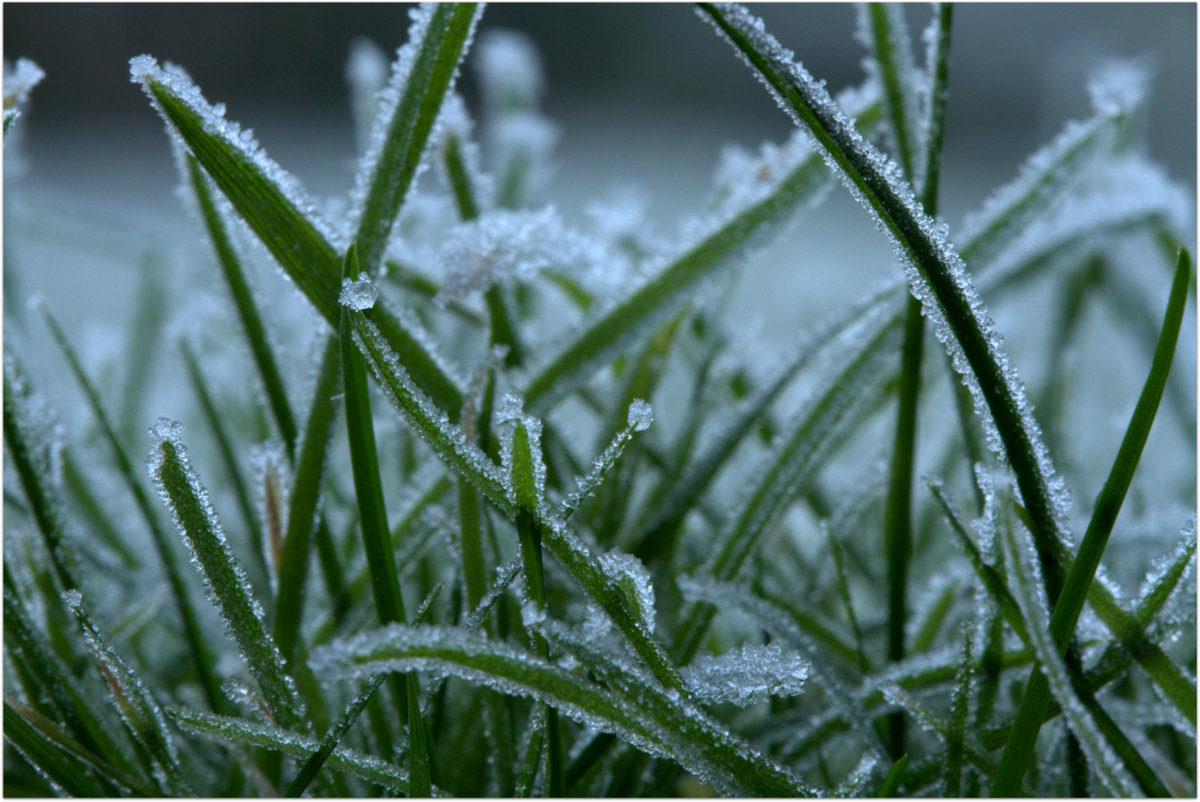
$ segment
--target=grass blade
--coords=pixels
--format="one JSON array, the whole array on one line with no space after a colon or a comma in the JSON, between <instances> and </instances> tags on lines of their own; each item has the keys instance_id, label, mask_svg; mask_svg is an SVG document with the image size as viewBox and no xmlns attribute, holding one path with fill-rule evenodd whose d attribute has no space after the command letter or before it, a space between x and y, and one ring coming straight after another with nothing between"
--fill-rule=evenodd
<instances>
[{"instance_id":1,"label":"grass blade","mask_svg":"<svg viewBox=\"0 0 1200 802\"><path fill-rule=\"evenodd\" d=\"M1107 480L1096 501L1092 517L1049 621L1050 632L1060 655L1064 654L1087 596L1087 592L1114 524L1153 421L1169 372L1187 299L1192 269L1188 251L1181 249L1178 256L1175 275L1159 340L1150 372ZM992 790L993 796L1008 796L1023 775L1028 764L1050 694L1047 677L1036 669L1029 681Z\"/></svg>"},{"instance_id":2,"label":"grass blade","mask_svg":"<svg viewBox=\"0 0 1200 802\"><path fill-rule=\"evenodd\" d=\"M371 146L361 163L355 194L361 199L355 204L361 209L355 238L364 270L374 275L381 262L391 228L416 174L444 99L453 87L459 65L471 38L481 9L476 3L437 3L424 6L415 12L406 43L397 56L388 88L384 90L371 137Z\"/></svg>"},{"instance_id":3,"label":"grass blade","mask_svg":"<svg viewBox=\"0 0 1200 802\"><path fill-rule=\"evenodd\" d=\"M209 182L195 156L186 154L186 176L195 196L199 212L210 239L227 288L237 313L245 339L248 344L281 438L290 454L294 452L297 429L285 386L267 336L266 329L253 298L244 270L230 240L209 188Z\"/></svg>"},{"instance_id":4,"label":"grass blade","mask_svg":"<svg viewBox=\"0 0 1200 802\"><path fill-rule=\"evenodd\" d=\"M338 339L330 335L324 348L313 392L313 398L299 450L288 506L287 526L278 573L278 589L273 633L286 664L293 664L300 635L312 541L318 523L317 508L324 465L336 415L335 397L337 393L341 362Z\"/></svg>"},{"instance_id":5,"label":"grass blade","mask_svg":"<svg viewBox=\"0 0 1200 802\"><path fill-rule=\"evenodd\" d=\"M377 617L381 624L397 623L405 621L403 601L389 536L367 386L364 359L352 338L351 309L342 306L339 332L347 428L361 532L371 576ZM408 725L410 732L410 778L413 796L428 796L430 785L429 755L424 739L424 723L416 706L419 692L415 675L410 674L405 680L393 675L390 683L400 720ZM359 266L356 245L351 244L344 261L343 282L351 286L359 277Z\"/></svg>"},{"instance_id":6,"label":"grass blade","mask_svg":"<svg viewBox=\"0 0 1200 802\"><path fill-rule=\"evenodd\" d=\"M283 729L277 726L238 718L208 714L186 709L168 708L165 713L183 729L212 738L280 752L298 760L306 760L320 749L321 742L311 736ZM343 747L336 747L329 757L326 764L332 769L349 772L369 782L407 794L410 789L408 775L403 770L376 757Z\"/></svg>"},{"instance_id":7,"label":"grass blade","mask_svg":"<svg viewBox=\"0 0 1200 802\"><path fill-rule=\"evenodd\" d=\"M289 786L284 796L290 798L300 797L334 751L349 728L353 725L372 696L386 677L383 673L371 677L363 691L352 701L336 724L328 731L322 740L318 749L308 760Z\"/></svg>"},{"instance_id":8,"label":"grass blade","mask_svg":"<svg viewBox=\"0 0 1200 802\"><path fill-rule=\"evenodd\" d=\"M702 12L742 55L799 125L809 131L832 166L845 176L849 188L889 232L896 249L908 267L911 289L922 301L926 314L938 323L934 329L955 358L955 366L971 384L980 415L994 424L998 443L1014 470L1024 503L1034 523L1034 534L1051 598L1057 598L1062 579L1053 544L1067 542L1060 490L1014 368L1000 349L982 303L960 257L933 220L920 209L911 194L892 171L893 165L858 134L850 120L803 68L743 8L701 5Z\"/></svg>"},{"instance_id":9,"label":"grass blade","mask_svg":"<svg viewBox=\"0 0 1200 802\"><path fill-rule=\"evenodd\" d=\"M813 792L788 771L775 765L690 705L685 709L664 690L645 684L643 703L639 707L557 665L503 643L489 641L465 630L440 627L411 628L393 625L382 630L370 632L314 650L313 665L319 675L344 678L381 671L437 670L482 684L509 695L532 697L554 706L565 715L603 731L615 732L642 752L677 761L680 765L730 794L802 796Z\"/></svg>"},{"instance_id":10,"label":"grass blade","mask_svg":"<svg viewBox=\"0 0 1200 802\"><path fill-rule=\"evenodd\" d=\"M732 215L720 227L677 257L624 300L593 321L533 376L523 391L530 412L540 414L594 371L595 366L631 337L653 326L677 308L699 281L741 260L751 242L784 217L815 198L826 184L828 176L819 159L810 155L782 179L766 197ZM865 98L857 119L864 130L872 130L880 116L880 105Z\"/></svg>"},{"instance_id":11,"label":"grass blade","mask_svg":"<svg viewBox=\"0 0 1200 802\"><path fill-rule=\"evenodd\" d=\"M113 771L62 732L50 721L5 695L4 700L3 733L5 740L33 766L38 767L41 776L52 784L55 791L62 791L73 796L89 798L113 796L112 786L97 781L87 770L98 770L101 777L110 778ZM141 784L131 781L133 788L146 788ZM154 789L145 789L147 797L155 794ZM132 787L119 781L115 787Z\"/></svg>"},{"instance_id":12,"label":"grass blade","mask_svg":"<svg viewBox=\"0 0 1200 802\"><path fill-rule=\"evenodd\" d=\"M192 468L181 440L181 425L161 418L153 430L153 441L147 460L147 469L163 500L168 506L195 563L205 578L209 597L218 608L251 673L257 680L267 707L276 721L291 729L302 730L307 726L303 705L284 667L282 656L267 630L261 607L253 595L242 568L233 556L206 492Z\"/></svg>"},{"instance_id":13,"label":"grass blade","mask_svg":"<svg viewBox=\"0 0 1200 802\"><path fill-rule=\"evenodd\" d=\"M38 307L86 397L109 445L119 472L134 498L138 508L148 526L169 582L189 646L193 664L210 708L218 713L225 710L227 705L213 671L214 661L207 646L179 567L175 551L141 482L136 476L128 453L120 441L103 405L98 392L86 375L77 357L54 318L44 304Z\"/></svg>"},{"instance_id":14,"label":"grass blade","mask_svg":"<svg viewBox=\"0 0 1200 802\"><path fill-rule=\"evenodd\" d=\"M264 154L258 144L210 105L183 71L174 67L162 69L152 57L141 56L131 60L131 80L140 84L175 136L192 155L295 284L331 326L338 327L341 263L334 245L338 239L315 211L315 206L293 178ZM435 354L428 351L428 341L391 313L379 308L370 315L398 353L404 354L405 365L420 386L444 409L456 413L462 402L462 391Z\"/></svg>"},{"instance_id":15,"label":"grass blade","mask_svg":"<svg viewBox=\"0 0 1200 802\"><path fill-rule=\"evenodd\" d=\"M906 776L908 765L908 757L906 753L898 758L884 779L875 795L878 798L893 798L898 796L898 791Z\"/></svg>"}]
</instances>

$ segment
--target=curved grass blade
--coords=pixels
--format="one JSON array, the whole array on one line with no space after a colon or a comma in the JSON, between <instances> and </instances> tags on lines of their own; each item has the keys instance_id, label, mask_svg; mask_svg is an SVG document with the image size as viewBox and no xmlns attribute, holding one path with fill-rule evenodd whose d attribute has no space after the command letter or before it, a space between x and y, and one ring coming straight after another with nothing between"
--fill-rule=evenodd
<instances>
[{"instance_id":1,"label":"curved grass blade","mask_svg":"<svg viewBox=\"0 0 1200 802\"><path fill-rule=\"evenodd\" d=\"M671 314L685 299L698 282L741 260L752 243L786 216L816 199L827 184L828 175L817 156L810 154L779 182L767 196L733 214L718 228L701 241L687 249L621 302L594 320L557 354L541 367L525 387L524 395L528 409L535 414L541 414L590 375L601 361L615 353L624 342ZM859 124L867 131L873 130L880 116L880 103L864 96L858 114Z\"/></svg>"},{"instance_id":2,"label":"curved grass blade","mask_svg":"<svg viewBox=\"0 0 1200 802\"><path fill-rule=\"evenodd\" d=\"M286 664L292 665L299 642L312 540L316 528L322 475L336 414L335 397L338 391L341 361L338 339L330 335L324 348L313 392L313 399L300 443L288 506L287 522L278 574L278 589L273 633Z\"/></svg>"},{"instance_id":3,"label":"curved grass blade","mask_svg":"<svg viewBox=\"0 0 1200 802\"><path fill-rule=\"evenodd\" d=\"M642 704L634 705L617 695L592 684L566 669L500 642L493 642L463 630L441 627L412 628L394 625L314 650L313 665L318 674L334 677L350 677L378 671L436 670L486 685L504 694L531 697L549 703L565 715L603 731L614 732L645 753L672 760L730 794L800 796L813 794L813 790L736 738L696 708L658 688L645 684Z\"/></svg>"},{"instance_id":4,"label":"curved grass blade","mask_svg":"<svg viewBox=\"0 0 1200 802\"><path fill-rule=\"evenodd\" d=\"M140 84L172 133L198 162L289 277L331 326L338 327L341 263L334 245L338 240L331 227L321 219L314 204L291 176L267 156L253 138L223 116L223 108L210 106L185 72L175 66L161 68L151 56L138 56L130 61L131 81ZM428 339L382 307L371 310L369 315L398 353L404 354L405 365L420 386L444 409L456 413L462 402L462 389L430 349Z\"/></svg>"},{"instance_id":5,"label":"curved grass blade","mask_svg":"<svg viewBox=\"0 0 1200 802\"><path fill-rule=\"evenodd\" d=\"M1088 591L1149 433L1169 372L1187 299L1187 292L1191 279L1191 261L1187 251L1180 248L1173 283L1159 340L1150 372L1107 480L1096 501L1092 517L1049 621L1050 632L1060 656L1064 654L1087 596ZM1035 671L1026 687L1017 718L1001 761L1001 772L993 785L992 795L1007 796L1026 770L1050 694L1049 680L1043 672Z\"/></svg>"},{"instance_id":6,"label":"curved grass blade","mask_svg":"<svg viewBox=\"0 0 1200 802\"><path fill-rule=\"evenodd\" d=\"M1014 471L1025 507L1029 511L1049 598L1057 599L1064 568L1058 561L1055 545L1068 542L1063 493L1016 371L1002 350L988 314L960 257L942 229L924 212L896 173L895 166L857 133L852 122L802 66L741 7L717 7L702 3L702 12L755 70L786 112L813 136L832 167L842 174L850 191L885 228L905 266L912 291L922 302L926 315L935 321L935 332L954 358L954 365L971 387L979 416L994 429L989 436L993 450L1006 456Z\"/></svg>"},{"instance_id":7,"label":"curved grass blade","mask_svg":"<svg viewBox=\"0 0 1200 802\"><path fill-rule=\"evenodd\" d=\"M445 98L453 87L459 64L471 39L480 11L476 3L437 3L424 5L414 13L406 44L398 54L388 86L381 98L371 136L371 146L361 162L355 192L359 218L355 237L364 269L373 275L380 266L391 228L417 173L427 142Z\"/></svg>"},{"instance_id":8,"label":"curved grass blade","mask_svg":"<svg viewBox=\"0 0 1200 802\"><path fill-rule=\"evenodd\" d=\"M195 563L206 580L206 590L219 610L251 673L257 680L267 706L275 720L289 729L304 730L307 726L303 703L285 669L282 656L268 632L261 607L253 595L243 570L232 554L206 492L192 468L181 440L181 425L161 418L153 430L153 441L147 460L147 471L170 510Z\"/></svg>"},{"instance_id":9,"label":"curved grass blade","mask_svg":"<svg viewBox=\"0 0 1200 802\"><path fill-rule=\"evenodd\" d=\"M188 709L168 708L165 713L183 729L219 740L277 751L298 760L306 760L320 749L321 742L310 736L271 725L238 718L208 714ZM410 789L408 775L403 770L376 757L339 745L328 757L327 766L332 769L351 773L369 782L407 794ZM446 796L438 788L428 795Z\"/></svg>"},{"instance_id":10,"label":"curved grass blade","mask_svg":"<svg viewBox=\"0 0 1200 802\"><path fill-rule=\"evenodd\" d=\"M150 531L169 582L190 650L193 664L210 708L219 713L228 706L213 672L214 660L207 646L179 567L175 551L142 484L135 475L131 460L120 441L103 405L98 392L85 373L75 353L68 343L62 331L45 305L41 304L39 309L53 336L63 353L73 374L83 390L112 452L114 461Z\"/></svg>"}]
</instances>

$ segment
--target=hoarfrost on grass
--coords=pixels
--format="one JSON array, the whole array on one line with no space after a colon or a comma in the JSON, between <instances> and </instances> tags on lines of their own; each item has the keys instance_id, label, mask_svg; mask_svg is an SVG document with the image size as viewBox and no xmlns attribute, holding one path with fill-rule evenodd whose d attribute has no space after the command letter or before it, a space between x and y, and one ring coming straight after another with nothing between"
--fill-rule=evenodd
<instances>
[{"instance_id":1,"label":"hoarfrost on grass","mask_svg":"<svg viewBox=\"0 0 1200 802\"><path fill-rule=\"evenodd\" d=\"M365 311L373 306L378 297L378 288L369 278L363 277L353 280L347 277L343 279L338 300L341 305L356 311Z\"/></svg>"},{"instance_id":2,"label":"hoarfrost on grass","mask_svg":"<svg viewBox=\"0 0 1200 802\"><path fill-rule=\"evenodd\" d=\"M808 676L809 662L797 653L783 650L778 644L773 643L763 646L744 644L738 649L719 656L705 655L680 670L691 691L699 697L711 703L729 702L742 708L766 700L772 696L796 696L803 692L803 685Z\"/></svg>"}]
</instances>

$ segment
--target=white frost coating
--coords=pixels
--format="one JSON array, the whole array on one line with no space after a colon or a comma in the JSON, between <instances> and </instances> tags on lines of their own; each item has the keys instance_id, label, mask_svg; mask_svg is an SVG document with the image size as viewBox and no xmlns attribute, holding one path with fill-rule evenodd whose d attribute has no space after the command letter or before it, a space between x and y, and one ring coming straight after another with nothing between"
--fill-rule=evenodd
<instances>
[{"instance_id":1,"label":"white frost coating","mask_svg":"<svg viewBox=\"0 0 1200 802\"><path fill-rule=\"evenodd\" d=\"M599 557L599 565L612 584L621 590L633 613L649 633L653 633L656 615L654 587L648 570L642 562L635 556L614 548ZM588 618L596 624L609 622L607 616L591 601L588 610Z\"/></svg>"},{"instance_id":2,"label":"white frost coating","mask_svg":"<svg viewBox=\"0 0 1200 802\"><path fill-rule=\"evenodd\" d=\"M576 272L594 272L600 253L598 246L583 235L565 225L555 207L548 206L537 210L515 210L497 209L456 227L439 250L436 261L445 280L434 301L443 307L451 299L460 300L472 291L484 289L504 280L527 281L539 271L548 268L560 268Z\"/></svg>"},{"instance_id":3,"label":"white frost coating","mask_svg":"<svg viewBox=\"0 0 1200 802\"><path fill-rule=\"evenodd\" d=\"M80 591L76 589L69 589L61 593L61 597L68 610L73 613L78 613L81 611L83 599Z\"/></svg>"},{"instance_id":4,"label":"white frost coating","mask_svg":"<svg viewBox=\"0 0 1200 802\"><path fill-rule=\"evenodd\" d=\"M949 237L948 227L927 217L897 165L867 141L856 131L853 121L796 59L766 31L762 21L739 5L720 6L728 22L749 39L755 48L769 60L772 68L787 76L791 86L800 94L802 101L824 120L835 139L845 143L847 151L865 154L870 168L882 181L883 187L914 221L922 236L930 241L955 295L983 336L989 361L998 366L1003 385L999 392L1010 400L1035 459L1036 483L1049 500L1053 536L1067 546L1069 502L1061 477L1057 476L1020 378L1002 348L1002 340L974 286L974 282ZM1001 459L1007 456L989 406L971 366L947 320L940 301L905 246L885 224L876 209L842 167L822 147L821 152L831 170L838 174L849 191L871 215L879 228L887 234L904 267L912 293L921 301L924 315L933 323L934 333L950 354L952 363L970 391L976 411L984 425L989 446ZM737 51L793 120L807 132L807 123L792 107L791 102L778 94L739 50ZM1033 505L1037 499L1025 499L1026 505Z\"/></svg>"},{"instance_id":5,"label":"white frost coating","mask_svg":"<svg viewBox=\"0 0 1200 802\"><path fill-rule=\"evenodd\" d=\"M168 63L160 67L156 59L148 55L140 55L129 60L131 81L140 85L166 124L169 135L183 147L188 148L155 97L150 84L156 84L198 116L206 133L219 137L228 146L250 161L253 165L316 230L337 251L344 251L347 244L334 226L329 224L297 179L272 160L257 142L249 129L242 129L237 123L225 119L225 104L210 104L186 72L181 67Z\"/></svg>"},{"instance_id":6,"label":"white frost coating","mask_svg":"<svg viewBox=\"0 0 1200 802\"><path fill-rule=\"evenodd\" d=\"M18 58L14 68L6 60L3 65L3 106L6 113L10 110L25 104L31 91L45 76L44 71L35 63L31 60L26 58Z\"/></svg>"},{"instance_id":7,"label":"white frost coating","mask_svg":"<svg viewBox=\"0 0 1200 802\"><path fill-rule=\"evenodd\" d=\"M545 496L546 469L541 446L542 420L523 414L523 400L521 396L509 393L505 395L496 418L500 424L501 474L504 478L505 490L511 503L516 505L516 480L513 474L515 468L514 457L515 437L518 426L524 428L528 437L529 455L532 463L535 494L540 506Z\"/></svg>"},{"instance_id":8,"label":"white frost coating","mask_svg":"<svg viewBox=\"0 0 1200 802\"><path fill-rule=\"evenodd\" d=\"M368 278L360 278L356 280L352 280L347 277L343 281L338 297L339 304L353 310L361 311L371 308L374 304L378 297L378 287Z\"/></svg>"},{"instance_id":9,"label":"white frost coating","mask_svg":"<svg viewBox=\"0 0 1200 802\"><path fill-rule=\"evenodd\" d=\"M764 701L771 696L795 696L803 692L803 684L808 674L809 662L796 652L784 651L776 642L763 646L743 644L740 649L718 656L702 656L680 671L693 693L708 702L717 703L727 702L743 707Z\"/></svg>"},{"instance_id":10,"label":"white frost coating","mask_svg":"<svg viewBox=\"0 0 1200 802\"><path fill-rule=\"evenodd\" d=\"M635 399L631 404L628 411L627 420L627 425L637 432L647 431L653 422L654 415L652 406L646 401L642 399Z\"/></svg>"},{"instance_id":11,"label":"white frost coating","mask_svg":"<svg viewBox=\"0 0 1200 802\"><path fill-rule=\"evenodd\" d=\"M1145 60L1135 59L1113 59L1100 65L1088 79L1087 88L1092 105L1097 112L1107 115L1122 115L1132 113L1144 102L1151 79L1151 71Z\"/></svg>"}]
</instances>

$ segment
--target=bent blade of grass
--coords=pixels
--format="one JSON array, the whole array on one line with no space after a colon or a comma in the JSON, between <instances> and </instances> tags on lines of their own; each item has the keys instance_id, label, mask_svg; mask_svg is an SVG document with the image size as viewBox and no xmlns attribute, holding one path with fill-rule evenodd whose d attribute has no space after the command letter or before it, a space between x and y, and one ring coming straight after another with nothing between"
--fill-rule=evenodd
<instances>
[{"instance_id":1,"label":"bent blade of grass","mask_svg":"<svg viewBox=\"0 0 1200 802\"><path fill-rule=\"evenodd\" d=\"M191 466L181 439L181 425L161 418L152 432L153 440L147 460L147 471L172 514L179 531L205 581L207 594L220 612L251 673L257 680L267 707L276 721L291 729L303 730L308 726L303 704L290 677L286 673L282 656L267 629L261 605L254 597L243 570L231 552L220 523L208 500L208 495Z\"/></svg>"},{"instance_id":2,"label":"bent blade of grass","mask_svg":"<svg viewBox=\"0 0 1200 802\"><path fill-rule=\"evenodd\" d=\"M637 705L537 656L459 629L440 627L412 628L394 625L381 630L367 633L314 650L313 663L319 674L342 679L381 671L434 670L479 683L509 695L530 697L546 702L577 721L603 731L612 732L647 754L671 760L731 794L803 796L814 792L785 769L774 764L700 711L661 689L646 685L642 705Z\"/></svg>"},{"instance_id":3,"label":"bent blade of grass","mask_svg":"<svg viewBox=\"0 0 1200 802\"><path fill-rule=\"evenodd\" d=\"M881 784L875 795L878 798L893 798L898 796L897 792L905 779L908 767L908 757L906 753L896 760Z\"/></svg>"},{"instance_id":4,"label":"bent blade of grass","mask_svg":"<svg viewBox=\"0 0 1200 802\"><path fill-rule=\"evenodd\" d=\"M653 326L677 308L699 281L741 261L751 244L775 224L819 197L828 180L828 175L817 156L811 155L802 161L765 197L729 216L722 225L699 242L686 249L625 299L593 320L556 355L538 369L525 388L524 394L529 410L539 415L586 379L604 359L614 354L628 339ZM864 130L873 130L881 114L881 104L864 94L858 116Z\"/></svg>"},{"instance_id":5,"label":"bent blade of grass","mask_svg":"<svg viewBox=\"0 0 1200 802\"><path fill-rule=\"evenodd\" d=\"M412 13L413 22L408 33L408 41L398 53L388 86L381 95L371 135L371 146L361 161L355 191L358 223L355 237L364 269L373 275L380 265L394 221L417 174L428 140L447 94L452 90L462 60L482 9L477 3L435 3L424 5Z\"/></svg>"},{"instance_id":6,"label":"bent blade of grass","mask_svg":"<svg viewBox=\"0 0 1200 802\"><path fill-rule=\"evenodd\" d=\"M208 714L188 709L168 708L165 712L182 729L211 738L280 752L297 760L307 760L321 748L321 742L309 735L287 730L275 725L238 718ZM327 758L327 767L348 772L370 782L408 795L410 788L407 772L374 756L361 753L343 746L337 746ZM446 796L439 788L429 795Z\"/></svg>"},{"instance_id":7,"label":"bent blade of grass","mask_svg":"<svg viewBox=\"0 0 1200 802\"><path fill-rule=\"evenodd\" d=\"M944 232L920 208L891 163L856 131L852 122L802 66L743 8L700 4L702 12L743 57L797 124L809 131L833 169L842 174L849 189L888 232L906 268L912 292L922 300L926 315L935 321L935 332L954 358L955 367L970 384L980 418L995 426L993 449L1005 455L1014 470L1024 503L1034 523L1034 534L1051 598L1057 598L1062 578L1054 544L1068 542L1062 490L1014 367L1001 349L986 310L963 263Z\"/></svg>"},{"instance_id":8,"label":"bent blade of grass","mask_svg":"<svg viewBox=\"0 0 1200 802\"><path fill-rule=\"evenodd\" d=\"M290 666L294 660L300 635L312 541L318 519L317 511L321 482L329 443L333 433L336 411L335 397L338 391L341 361L338 339L331 335L326 342L318 370L309 412L299 449L288 505L287 522L278 574L278 589L273 633L285 661Z\"/></svg>"},{"instance_id":9,"label":"bent blade of grass","mask_svg":"<svg viewBox=\"0 0 1200 802\"><path fill-rule=\"evenodd\" d=\"M151 56L138 56L130 61L131 80L141 86L173 135L190 152L287 275L331 326L338 327L341 265L335 246L338 240L332 227L322 220L313 203L294 178L268 157L254 139L211 106L188 76L176 66L160 67ZM431 350L428 339L381 306L368 313L398 353L403 354L405 367L440 407L456 413L462 402L462 389Z\"/></svg>"},{"instance_id":10,"label":"bent blade of grass","mask_svg":"<svg viewBox=\"0 0 1200 802\"><path fill-rule=\"evenodd\" d=\"M1170 369L1187 299L1192 270L1188 251L1180 249L1173 283L1151 369L1109 475L1096 501L1092 516L1049 622L1050 632L1060 656L1064 654L1087 596L1087 592L1131 481L1158 407ZM1042 673L1035 671L1026 687L1014 726L1001 763L1002 772L993 786L993 795L1008 795L1028 764L1049 697L1048 678Z\"/></svg>"},{"instance_id":11,"label":"bent blade of grass","mask_svg":"<svg viewBox=\"0 0 1200 802\"><path fill-rule=\"evenodd\" d=\"M108 443L119 473L132 495L140 512L148 527L168 579L189 647L193 664L210 708L218 713L228 708L225 698L221 692L214 671L214 662L200 627L171 542L165 531L142 483L135 475L132 463L124 446L120 441L100 398L98 391L87 376L73 349L47 307L43 303L39 309L73 374L83 391Z\"/></svg>"}]
</instances>

